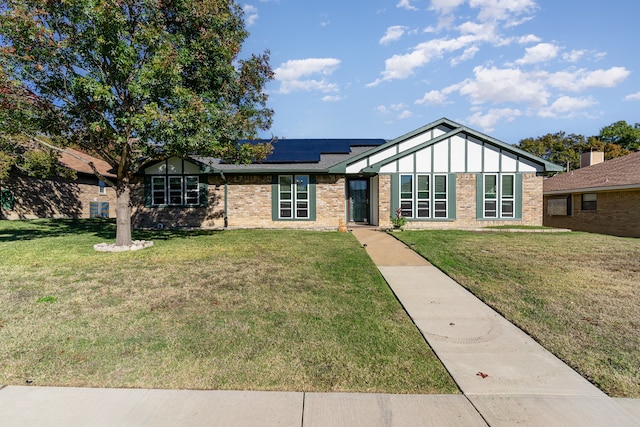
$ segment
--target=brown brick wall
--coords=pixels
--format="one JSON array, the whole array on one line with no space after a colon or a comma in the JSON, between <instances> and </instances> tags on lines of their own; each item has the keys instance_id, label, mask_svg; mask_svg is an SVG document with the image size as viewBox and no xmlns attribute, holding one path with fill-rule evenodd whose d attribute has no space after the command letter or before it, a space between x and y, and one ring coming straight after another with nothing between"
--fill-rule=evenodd
<instances>
[{"instance_id":1,"label":"brown brick wall","mask_svg":"<svg viewBox=\"0 0 640 427\"><path fill-rule=\"evenodd\" d=\"M224 186L220 176L208 176L208 206L193 208L171 207L145 207L144 194L144 177L136 177L132 182L132 225L136 228L156 228L161 223L163 227L174 228L183 227L206 228L222 228L224 224Z\"/></svg>"},{"instance_id":2,"label":"brown brick wall","mask_svg":"<svg viewBox=\"0 0 640 427\"><path fill-rule=\"evenodd\" d=\"M247 228L257 228L336 229L341 219L346 219L346 194L345 177L337 175L317 175L316 180L316 221L273 221L272 216L272 175L236 176L227 176L227 207L228 227ZM492 225L542 225L542 177L537 177L533 174L523 175L523 219L490 221L476 219L476 174L458 174L456 181L456 221L423 221L410 223L407 228L421 229L432 228L474 228ZM141 179L137 181L135 193L138 198L134 203L134 227L153 227L160 223L167 227L224 227L224 183L219 176L210 176L209 181L209 208L145 208L143 201L143 188ZM391 203L391 175L379 175L378 183L379 199L378 208L379 227L390 227Z\"/></svg>"},{"instance_id":3,"label":"brown brick wall","mask_svg":"<svg viewBox=\"0 0 640 427\"><path fill-rule=\"evenodd\" d=\"M272 175L259 175L245 176L227 175L227 226L231 228L287 228L306 229L310 228L327 229L337 229L340 220L346 217L345 184L344 177L334 175L316 176L316 221L297 220L272 221ZM220 228L225 226L224 218L225 184L219 176L209 176L209 208L175 208L169 207L157 208L144 206L144 189L142 177L136 180L132 198L134 207L133 218L134 227L142 228L155 227L160 223L167 227L185 227Z\"/></svg>"},{"instance_id":4,"label":"brown brick wall","mask_svg":"<svg viewBox=\"0 0 640 427\"><path fill-rule=\"evenodd\" d=\"M109 202L109 217L115 217L116 197L114 188L106 187L106 195L99 194L98 179L92 176L79 175L77 179L72 181L66 181L54 179L38 179L14 175L1 187L11 191L15 199L14 208L10 210L1 209L0 218L11 219L56 218L90 218L90 201L104 201Z\"/></svg>"},{"instance_id":5,"label":"brown brick wall","mask_svg":"<svg viewBox=\"0 0 640 427\"><path fill-rule=\"evenodd\" d=\"M378 183L379 199L378 213L379 217L379 227L391 227L390 218L392 214L391 209L391 175L379 175Z\"/></svg>"},{"instance_id":6,"label":"brown brick wall","mask_svg":"<svg viewBox=\"0 0 640 427\"><path fill-rule=\"evenodd\" d=\"M552 198L569 197L558 195L549 195L544 197L544 226L571 229L577 231L583 231L627 237L640 237L640 190L630 190L626 191L597 192L597 211L581 211L581 194L572 194L572 215L566 216L552 216L548 214L547 201Z\"/></svg>"},{"instance_id":7,"label":"brown brick wall","mask_svg":"<svg viewBox=\"0 0 640 427\"><path fill-rule=\"evenodd\" d=\"M303 229L308 228L322 228L337 229L340 219L344 219L346 215L345 190L345 182L344 177L333 175L316 175L316 221L295 220L273 221L272 216L272 178L269 174L264 176L238 176L228 177L228 227L287 228Z\"/></svg>"}]
</instances>

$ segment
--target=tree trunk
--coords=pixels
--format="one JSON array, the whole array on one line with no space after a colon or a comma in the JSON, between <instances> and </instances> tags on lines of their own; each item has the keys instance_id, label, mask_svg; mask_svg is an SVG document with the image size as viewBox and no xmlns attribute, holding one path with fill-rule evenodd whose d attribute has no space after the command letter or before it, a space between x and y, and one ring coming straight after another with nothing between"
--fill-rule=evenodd
<instances>
[{"instance_id":1,"label":"tree trunk","mask_svg":"<svg viewBox=\"0 0 640 427\"><path fill-rule=\"evenodd\" d=\"M117 226L116 233L116 246L128 246L132 244L131 229L131 198L130 177L123 177L118 179L116 190L116 222Z\"/></svg>"}]
</instances>

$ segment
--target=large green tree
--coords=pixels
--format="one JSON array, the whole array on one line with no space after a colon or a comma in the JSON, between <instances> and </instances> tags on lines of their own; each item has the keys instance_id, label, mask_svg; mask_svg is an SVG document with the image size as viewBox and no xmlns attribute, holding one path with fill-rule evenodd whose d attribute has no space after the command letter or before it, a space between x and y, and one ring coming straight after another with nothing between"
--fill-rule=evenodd
<instances>
[{"instance_id":1,"label":"large green tree","mask_svg":"<svg viewBox=\"0 0 640 427\"><path fill-rule=\"evenodd\" d=\"M270 129L273 111L266 106L264 86L273 77L268 52L240 59L241 46L248 35L245 29L242 9L232 0L0 0L0 68L12 85L20 88L19 93L38 102L21 102L22 108L5 109L0 118L13 125L5 127L17 134L46 146L58 148L66 144L72 144L108 162L117 176L117 181L110 183L116 189L117 245L131 244L131 186L133 175L146 161L167 156L196 154L218 156L242 162L263 158L270 150L270 145L239 146L236 141L255 138L260 130Z\"/></svg>"},{"instance_id":2,"label":"large green tree","mask_svg":"<svg viewBox=\"0 0 640 427\"><path fill-rule=\"evenodd\" d=\"M528 138L521 140L517 146L524 150L551 162L564 166L568 169L576 169L580 167L580 157L581 153L591 150L604 151L606 160L631 153L630 151L615 143L601 140L599 137L587 137L577 134L568 134L561 131L553 134L550 133L536 138Z\"/></svg>"},{"instance_id":3,"label":"large green tree","mask_svg":"<svg viewBox=\"0 0 640 427\"><path fill-rule=\"evenodd\" d=\"M628 150L634 151L640 149L640 123L636 123L632 126L623 120L611 124L602 128L599 135L600 139L606 142L617 144Z\"/></svg>"}]
</instances>

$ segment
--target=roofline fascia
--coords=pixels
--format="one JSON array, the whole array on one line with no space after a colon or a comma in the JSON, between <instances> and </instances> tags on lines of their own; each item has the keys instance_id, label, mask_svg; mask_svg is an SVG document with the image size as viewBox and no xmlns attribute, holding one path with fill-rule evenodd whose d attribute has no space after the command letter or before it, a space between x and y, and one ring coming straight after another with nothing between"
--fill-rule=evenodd
<instances>
[{"instance_id":1,"label":"roofline fascia","mask_svg":"<svg viewBox=\"0 0 640 427\"><path fill-rule=\"evenodd\" d=\"M608 191L619 191L640 189L640 183L636 184L618 186L596 187L589 187L574 189L559 190L547 191L543 191L543 195L552 195L584 193L588 193Z\"/></svg>"}]
</instances>

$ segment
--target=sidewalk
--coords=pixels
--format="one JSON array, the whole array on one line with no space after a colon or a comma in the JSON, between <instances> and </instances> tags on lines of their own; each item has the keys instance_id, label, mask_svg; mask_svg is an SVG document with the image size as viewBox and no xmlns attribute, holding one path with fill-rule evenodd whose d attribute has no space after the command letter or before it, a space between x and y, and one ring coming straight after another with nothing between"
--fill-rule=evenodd
<instances>
[{"instance_id":1,"label":"sidewalk","mask_svg":"<svg viewBox=\"0 0 640 427\"><path fill-rule=\"evenodd\" d=\"M407 312L467 398L491 426L525 425L536 426L640 426L640 399L611 399L524 333L401 242L386 233L365 227L351 230L356 238L363 244Z\"/></svg>"},{"instance_id":2,"label":"sidewalk","mask_svg":"<svg viewBox=\"0 0 640 427\"><path fill-rule=\"evenodd\" d=\"M374 229L353 227L353 234L363 245L408 313L464 393L460 395L389 395L383 394L164 390L56 388L25 386L0 387L0 426L154 426L231 426L235 427L266 426L318 427L323 426L365 427L378 426L546 426L640 426L640 399L611 399L605 395L503 318L395 238Z\"/></svg>"}]
</instances>

